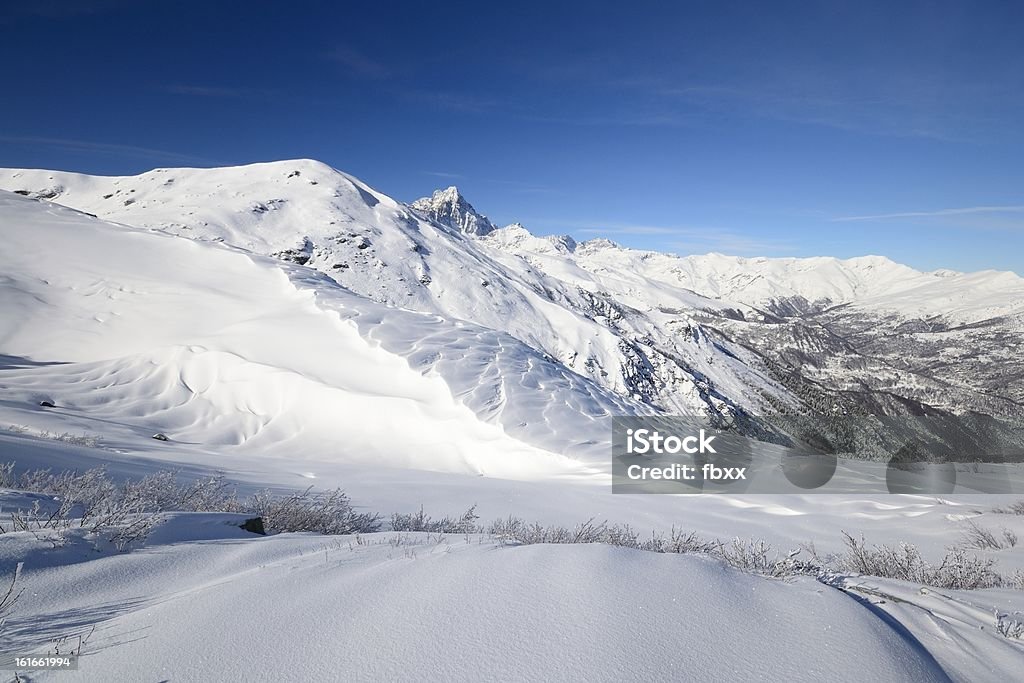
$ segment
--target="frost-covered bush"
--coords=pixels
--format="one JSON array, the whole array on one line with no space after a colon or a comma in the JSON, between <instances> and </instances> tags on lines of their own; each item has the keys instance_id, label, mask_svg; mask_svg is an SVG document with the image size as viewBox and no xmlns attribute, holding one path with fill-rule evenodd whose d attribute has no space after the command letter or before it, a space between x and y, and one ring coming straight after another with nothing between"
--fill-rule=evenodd
<instances>
[{"instance_id":1,"label":"frost-covered bush","mask_svg":"<svg viewBox=\"0 0 1024 683\"><path fill-rule=\"evenodd\" d=\"M264 528L269 531L308 531L326 534L366 533L379 530L380 515L356 512L346 494L339 489L314 493L311 489L284 496L274 496L266 491L240 501L222 475L181 483L176 472L162 471L118 484L111 479L103 468L92 469L82 473L67 471L56 474L44 469L28 471L18 477L14 477L14 463L0 464L0 485L51 495L53 505L44 508L38 500L29 510L19 510L0 518L0 533L19 531L61 530L75 526L89 529L91 533L102 534L120 548L142 539L161 521L161 512L236 512L257 515L263 518ZM440 520L443 527L460 530L468 529L476 519L473 507L459 520Z\"/></svg>"},{"instance_id":2,"label":"frost-covered bush","mask_svg":"<svg viewBox=\"0 0 1024 683\"><path fill-rule=\"evenodd\" d=\"M476 504L469 508L458 518L446 517L436 520L425 514L423 507L416 513L395 513L391 515L390 525L392 530L397 531L461 534L477 533L481 530L477 523L479 517L476 513Z\"/></svg>"},{"instance_id":3,"label":"frost-covered bush","mask_svg":"<svg viewBox=\"0 0 1024 683\"><path fill-rule=\"evenodd\" d=\"M246 512L244 505L238 501L234 490L230 488L223 475L198 479L186 484L179 484L176 474L170 471L160 471L134 481L130 480L123 483L123 494L126 499L136 500L147 509L157 511L220 512Z\"/></svg>"},{"instance_id":4,"label":"frost-covered bush","mask_svg":"<svg viewBox=\"0 0 1024 683\"><path fill-rule=\"evenodd\" d=\"M783 557L769 544L761 539L742 540L737 538L729 544L719 546L718 555L732 567L746 571L775 578L783 578L801 574L818 574L822 570L819 566L797 559L800 550L791 551L787 556Z\"/></svg>"},{"instance_id":5,"label":"frost-covered bush","mask_svg":"<svg viewBox=\"0 0 1024 683\"><path fill-rule=\"evenodd\" d=\"M35 470L24 473L16 482L20 489L53 495L52 505L44 508L38 499L29 510L20 510L10 513L0 524L0 533L23 531L62 530L74 527L87 529L89 533L106 539L120 550L134 542L144 539L159 522L159 517L143 501L125 494L107 475L103 468L95 468L82 473L67 471L55 475L48 470Z\"/></svg>"},{"instance_id":6,"label":"frost-covered bush","mask_svg":"<svg viewBox=\"0 0 1024 683\"><path fill-rule=\"evenodd\" d=\"M997 587L1008 585L1009 581L994 570L995 560L988 558L981 558L967 554L963 548L950 549L938 565L928 563L915 545L903 543L896 547L888 546L868 546L862 537L858 539L843 531L847 550L842 559L843 568L862 574L914 582L941 588L958 589L977 589Z\"/></svg>"},{"instance_id":7,"label":"frost-covered bush","mask_svg":"<svg viewBox=\"0 0 1024 683\"><path fill-rule=\"evenodd\" d=\"M1012 616L1008 614L996 613L996 626L997 632L1009 639L1024 639L1024 619L1020 616Z\"/></svg>"},{"instance_id":8,"label":"frost-covered bush","mask_svg":"<svg viewBox=\"0 0 1024 683\"><path fill-rule=\"evenodd\" d=\"M6 618L12 610L14 605L20 596L21 592L18 588L18 583L23 566L23 562L19 562L16 566L15 571L4 593L0 595L0 634L4 629Z\"/></svg>"},{"instance_id":9,"label":"frost-covered bush","mask_svg":"<svg viewBox=\"0 0 1024 683\"><path fill-rule=\"evenodd\" d=\"M992 530L982 527L973 521L968 521L967 528L963 533L963 539L962 546L984 550L999 550L1011 548L1017 544L1018 538L1015 532L1006 528L1001 528L998 534Z\"/></svg>"},{"instance_id":10,"label":"frost-covered bush","mask_svg":"<svg viewBox=\"0 0 1024 683\"><path fill-rule=\"evenodd\" d=\"M11 488L15 486L17 479L14 473L14 467L15 463L13 462L0 463L0 488Z\"/></svg>"},{"instance_id":11,"label":"frost-covered bush","mask_svg":"<svg viewBox=\"0 0 1024 683\"><path fill-rule=\"evenodd\" d=\"M512 543L524 545L543 543L562 544L593 543L604 543L635 548L639 547L638 535L627 526L608 527L607 522L596 523L591 519L572 528L558 525L545 526L538 523L528 523L520 518L512 516L495 521L487 531L504 543Z\"/></svg>"},{"instance_id":12,"label":"frost-covered bush","mask_svg":"<svg viewBox=\"0 0 1024 683\"><path fill-rule=\"evenodd\" d=\"M1024 499L1003 507L998 507L993 509L993 512L998 513L1005 514L1024 515Z\"/></svg>"},{"instance_id":13,"label":"frost-covered bush","mask_svg":"<svg viewBox=\"0 0 1024 683\"><path fill-rule=\"evenodd\" d=\"M735 568L776 578L788 577L797 574L817 574L822 570L818 565L796 559L800 551L795 551L781 558L770 544L760 539L735 539L728 545L717 539L708 540L691 531L687 532L673 527L669 535L652 534L650 538L641 539L637 531L628 525L610 525L606 522L596 523L592 519L573 527L528 523L520 518L512 516L494 521L487 531L502 542L524 545L543 543L562 544L599 543L651 552L679 554L708 554L719 558Z\"/></svg>"},{"instance_id":14,"label":"frost-covered bush","mask_svg":"<svg viewBox=\"0 0 1024 683\"><path fill-rule=\"evenodd\" d=\"M655 552L681 554L698 553L707 554L716 552L722 547L722 542L716 539L710 540L705 539L692 531L686 532L673 526L668 536L652 534L652 538L644 543L644 548Z\"/></svg>"},{"instance_id":15,"label":"frost-covered bush","mask_svg":"<svg viewBox=\"0 0 1024 683\"><path fill-rule=\"evenodd\" d=\"M721 543L703 539L693 532L684 532L674 527L668 536L652 534L650 538L642 539L637 531L627 524L610 525L606 521L598 523L591 519L572 527L531 523L514 516L494 521L488 528L486 532L503 542L525 545L542 543L563 544L598 543L662 553L714 552Z\"/></svg>"},{"instance_id":16,"label":"frost-covered bush","mask_svg":"<svg viewBox=\"0 0 1024 683\"><path fill-rule=\"evenodd\" d=\"M641 539L639 533L630 526L621 524L610 525L606 522L597 523L592 519L571 528L559 525L543 525L529 522L514 516L494 521L488 528L486 532L503 542L525 545L541 543L567 544L590 543L599 543L661 553L713 553L721 547L721 541L704 539L693 532L686 532L674 526L668 536L652 534L650 538Z\"/></svg>"},{"instance_id":17,"label":"frost-covered bush","mask_svg":"<svg viewBox=\"0 0 1024 683\"><path fill-rule=\"evenodd\" d=\"M40 430L34 435L39 438L54 440L75 445L96 448L102 445L99 437L95 435L86 433L76 434L69 432L56 433L45 430ZM17 434L27 434L33 432L30 428L24 425L20 425L12 424L7 427L6 431Z\"/></svg>"},{"instance_id":18,"label":"frost-covered bush","mask_svg":"<svg viewBox=\"0 0 1024 683\"><path fill-rule=\"evenodd\" d=\"M246 509L262 518L265 529L270 532L292 532L307 531L330 535L342 535L360 533L371 533L380 529L380 515L373 513L360 513L355 511L347 495L340 489L314 493L311 487L301 492L281 497L274 496L268 491L258 493L245 505Z\"/></svg>"}]
</instances>

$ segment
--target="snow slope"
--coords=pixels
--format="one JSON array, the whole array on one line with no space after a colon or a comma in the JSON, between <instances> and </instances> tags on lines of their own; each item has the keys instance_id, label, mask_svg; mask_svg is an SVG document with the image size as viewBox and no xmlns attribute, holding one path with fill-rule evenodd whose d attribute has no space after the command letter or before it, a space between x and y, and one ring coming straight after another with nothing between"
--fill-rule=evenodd
<instances>
[{"instance_id":1,"label":"snow slope","mask_svg":"<svg viewBox=\"0 0 1024 683\"><path fill-rule=\"evenodd\" d=\"M703 415L759 438L777 439L769 415L788 412L909 416L937 411L952 418L972 412L1020 421L1024 413L1024 280L1010 273L922 273L877 256L848 259L746 259L715 254L683 257L622 248L602 238L579 243L568 237L537 237L519 224L497 229L453 187L407 206L318 161L296 160L218 169L160 169L132 177L97 177L53 171L0 170L0 187L71 206L111 220L235 246L310 267L368 299L503 333L620 397L664 412ZM984 449L1017 448L1012 435L1001 435ZM464 388L482 402L503 400L483 398L470 381Z\"/></svg>"},{"instance_id":2,"label":"snow slope","mask_svg":"<svg viewBox=\"0 0 1024 683\"><path fill-rule=\"evenodd\" d=\"M806 578L789 583L743 574L707 558L647 553L595 545L502 547L485 538L441 538L418 534L373 534L354 539L293 535L248 538L217 515L178 515L144 550L90 560L84 547L82 561L38 570L26 575L27 597L18 618L9 623L14 643L27 648L41 636L88 635L78 671L32 677L36 680L309 680L558 680L587 681L647 680L936 681L969 679L955 668L953 640L970 627L950 624L946 641L923 643L912 633L841 592ZM975 629L969 640L986 644L986 661L969 660L970 681L998 681L1020 660L1020 646ZM43 559L48 553L26 534L0 549L0 564L27 555Z\"/></svg>"},{"instance_id":3,"label":"snow slope","mask_svg":"<svg viewBox=\"0 0 1024 683\"><path fill-rule=\"evenodd\" d=\"M0 433L0 463L71 470L106 464L116 476L135 476L173 465L192 477L224 470L241 490L344 486L357 503L382 514L425 507L432 515L456 514L476 502L483 522L511 514L546 523L572 524L594 517L664 532L675 525L714 537L764 537L783 551L811 541L822 554L841 549L841 531L864 533L870 543L913 542L934 562L971 522L1024 534L1024 518L990 511L1020 496L612 496L600 471L607 465L607 415L651 409L569 369L509 333L441 314L388 307L286 258L271 258L212 240L184 239L161 230L116 225L56 204L0 192L0 425L25 425L27 434ZM296 534L252 538L233 526L238 516L176 514L143 547L124 554L97 552L80 530L55 547L44 534L2 534L0 579L25 561L23 598L7 623L5 647L44 653L55 637L87 637L78 672L31 673L32 680L566 679L1012 681L1024 662L1024 645L994 633L995 614L1024 612L1021 591L939 592L893 581L841 576L833 586L804 579L785 583L737 572L714 560L593 546L502 547L492 539L385 533L349 538ZM531 237L513 226L479 240L414 217L419 234L446 237L423 245L457 244L498 273L538 268L497 239L518 235L550 273L537 281L593 293L619 290L592 319L562 307L566 319L657 335L691 315L668 309L698 305L698 295L621 268L587 269L564 256L613 246ZM702 324L679 325L675 335L723 364L720 338ZM760 380L737 345L718 383L753 375L737 392ZM40 429L100 437L96 449L34 436ZM1017 548L986 552L1007 572L1024 567L1024 554ZM29 506L33 494L0 491L1 510ZM157 431L170 435L168 443L148 438Z\"/></svg>"},{"instance_id":4,"label":"snow slope","mask_svg":"<svg viewBox=\"0 0 1024 683\"><path fill-rule=\"evenodd\" d=\"M600 421L612 413L644 410L554 363L510 336L472 325L382 306L358 296L311 270L219 245L109 224L70 209L5 193L0 198L4 250L0 251L0 306L5 312L0 327L0 349L6 354L0 378L8 402L29 406L47 399L103 431L103 421L132 427L140 434L165 433L176 441L223 447L225 452L287 453L294 458L372 463L518 477L581 471L577 459L604 464L608 434Z\"/></svg>"},{"instance_id":5,"label":"snow slope","mask_svg":"<svg viewBox=\"0 0 1024 683\"><path fill-rule=\"evenodd\" d=\"M713 254L684 257L626 249L601 238L578 243L567 237L536 237L519 224L497 229L453 187L405 206L351 176L314 161L296 160L219 169L159 169L133 177L99 177L45 170L0 169L0 188L44 198L129 225L157 228L203 241L219 241L317 269L351 290L375 301L471 323L507 334L614 393L672 413L696 413L727 422L740 413L753 433L765 432L758 417L781 408L815 412L826 406L848 411L912 412L931 409L1017 416L1024 404L1024 382L1005 382L1005 377L1024 377L1024 363L1014 351L1024 340L1024 280L1011 273L919 272L881 257L788 259L742 258Z\"/></svg>"},{"instance_id":6,"label":"snow slope","mask_svg":"<svg viewBox=\"0 0 1024 683\"><path fill-rule=\"evenodd\" d=\"M410 207L395 201L350 176L308 159L217 169L159 169L133 177L99 177L53 171L0 170L0 188L48 199L119 223L162 230L204 241L217 241L313 267L348 288L375 301L473 323L508 334L618 394L675 412L720 413L736 407L757 408L756 393L748 390L751 384L784 394L785 390L736 357L744 354L724 339L709 339L687 312L699 300L704 307L721 308L717 303L662 284L658 306L674 313L654 330L642 313L650 307L641 300L619 303L586 278L575 281L552 275L478 237L494 230L452 187ZM630 302L642 305L643 311L626 310Z\"/></svg>"}]
</instances>

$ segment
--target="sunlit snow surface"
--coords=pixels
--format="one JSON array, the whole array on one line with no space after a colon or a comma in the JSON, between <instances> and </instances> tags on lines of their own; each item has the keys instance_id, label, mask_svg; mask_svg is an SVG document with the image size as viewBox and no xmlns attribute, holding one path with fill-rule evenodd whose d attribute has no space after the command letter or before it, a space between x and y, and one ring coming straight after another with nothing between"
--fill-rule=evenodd
<instances>
[{"instance_id":1,"label":"sunlit snow surface","mask_svg":"<svg viewBox=\"0 0 1024 683\"><path fill-rule=\"evenodd\" d=\"M1017 496L759 495L715 496L612 496L608 480L608 415L645 409L504 333L442 315L391 308L348 290L310 270L220 244L110 224L60 206L5 193L0 196L0 426L19 425L25 433L0 432L0 461L16 460L21 468L83 469L103 464L118 478L174 467L187 477L223 471L243 492L343 486L360 506L384 513L424 508L433 515L458 514L475 502L484 521L511 514L540 522L573 524L592 517L663 532L675 525L712 537L762 537L784 551L812 541L820 554L839 551L844 530L875 543L915 542L932 561L959 538L968 520L1024 534L1024 518L991 512ZM860 577L842 579L862 588L863 600L808 578L785 583L744 574L707 558L655 554L600 546L502 547L485 536L437 538L381 533L355 539L290 534L264 538L244 534L225 515L173 515L144 547L125 554L97 553L74 537L62 548L26 532L0 538L0 574L24 561L24 595L7 623L6 646L44 651L51 638L92 632L77 673L31 674L33 680L746 680L1008 681L1024 667L1023 643L996 634L994 612L1024 611L1024 593L1005 589L960 593ZM94 449L37 437L41 430L99 437ZM1016 548L989 553L1006 573L1024 568L1024 555ZM6 510L29 505L28 493L4 492L0 504Z\"/></svg>"}]
</instances>

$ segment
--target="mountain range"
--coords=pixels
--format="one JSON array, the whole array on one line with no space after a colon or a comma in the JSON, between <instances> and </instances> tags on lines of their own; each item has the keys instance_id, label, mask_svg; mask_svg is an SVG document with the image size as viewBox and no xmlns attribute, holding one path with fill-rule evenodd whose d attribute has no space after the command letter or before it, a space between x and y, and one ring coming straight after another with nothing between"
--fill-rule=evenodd
<instances>
[{"instance_id":1,"label":"mountain range","mask_svg":"<svg viewBox=\"0 0 1024 683\"><path fill-rule=\"evenodd\" d=\"M683 256L625 248L608 240L536 235L520 224L497 227L452 186L408 204L393 199L351 176L309 159L210 169L159 169L131 177L105 177L46 170L0 169L0 189L17 195L3 201L5 236L15 221L47 211L48 220L85 225L109 237L108 272L141 268L118 244L126 239L111 223L148 233L153 245L175 245L176 267L164 273L164 287L177 287L214 254L245 255L263 269L275 268L354 328L362 343L379 348L423 378L438 378L475 419L535 448L598 462L606 436L588 434L588 422L615 413L696 414L763 439L785 443L792 435L778 415L813 415L816 430L846 416L929 417L969 422L973 448L1019 444L1018 434L991 421L1020 418L1024 396L1021 344L1024 339L1024 279L1007 272L921 272L883 257L746 258L716 254ZM104 341L100 355L73 348L10 343L26 333L19 324L3 333L4 352L42 361L108 361L113 349ZM30 278L57 279L54 250L68 250L76 242L60 234L37 246ZM234 405L219 405L202 419L230 423ZM265 427L247 427L227 438L241 443L257 437ZM191 250L169 236L184 237L213 249ZM243 307L258 316L261 304L248 299ZM52 212L45 201L82 213ZM121 351L141 354L152 346L139 344ZM34 249L27 243L17 252L25 260ZM29 267L20 261L4 273ZM206 285L195 282L197 300ZM383 379L377 391L393 391ZM77 248L68 258L86 258ZM44 314L25 301L26 311Z\"/></svg>"}]
</instances>

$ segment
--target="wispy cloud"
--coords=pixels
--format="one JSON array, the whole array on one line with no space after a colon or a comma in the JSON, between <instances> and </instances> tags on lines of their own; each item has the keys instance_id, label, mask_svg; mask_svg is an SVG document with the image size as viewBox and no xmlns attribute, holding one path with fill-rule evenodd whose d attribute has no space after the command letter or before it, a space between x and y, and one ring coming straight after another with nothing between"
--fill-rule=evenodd
<instances>
[{"instance_id":1,"label":"wispy cloud","mask_svg":"<svg viewBox=\"0 0 1024 683\"><path fill-rule=\"evenodd\" d=\"M677 112L655 111L639 111L607 112L597 115L587 114L560 116L554 116L528 113L511 110L508 114L522 120L546 123L562 124L585 127L604 127L645 128L649 127L670 128L705 126L706 120L695 115Z\"/></svg>"},{"instance_id":2,"label":"wispy cloud","mask_svg":"<svg viewBox=\"0 0 1024 683\"><path fill-rule=\"evenodd\" d=\"M217 161L187 154L151 148L127 145L68 139L33 136L12 136L2 135L0 139L0 143L24 145L37 145L71 152L95 154L142 159L161 162L192 164L217 164Z\"/></svg>"},{"instance_id":3,"label":"wispy cloud","mask_svg":"<svg viewBox=\"0 0 1024 683\"><path fill-rule=\"evenodd\" d=\"M176 95L219 98L234 98L269 95L272 91L240 86L219 86L174 84L161 87L161 90Z\"/></svg>"},{"instance_id":4,"label":"wispy cloud","mask_svg":"<svg viewBox=\"0 0 1024 683\"><path fill-rule=\"evenodd\" d=\"M349 75L359 78L370 80L382 80L390 78L393 74L392 69L380 62L348 46L336 46L327 53L327 58L341 65Z\"/></svg>"},{"instance_id":5,"label":"wispy cloud","mask_svg":"<svg viewBox=\"0 0 1024 683\"><path fill-rule=\"evenodd\" d=\"M445 172L431 171L422 171L423 174L434 177L449 179L464 179L467 177L458 173Z\"/></svg>"},{"instance_id":6,"label":"wispy cloud","mask_svg":"<svg viewBox=\"0 0 1024 683\"><path fill-rule=\"evenodd\" d=\"M1006 205L1002 206L982 206L951 208L927 211L911 211L883 214L848 216L832 218L831 222L841 222L887 220L910 218L928 218L983 214L1024 213L1024 205Z\"/></svg>"},{"instance_id":7,"label":"wispy cloud","mask_svg":"<svg viewBox=\"0 0 1024 683\"><path fill-rule=\"evenodd\" d=\"M554 188L541 186L531 183L517 180L486 178L482 181L489 184L501 186L510 192L516 193L535 194L547 194L559 192Z\"/></svg>"},{"instance_id":8,"label":"wispy cloud","mask_svg":"<svg viewBox=\"0 0 1024 683\"><path fill-rule=\"evenodd\" d=\"M565 116L564 121L583 124L668 127L714 125L716 121L752 117L889 137L919 138L955 142L974 142L991 138L993 130L1006 131L998 123L1018 120L1024 113L1024 97L998 73L989 74L989 80L968 78L954 69L925 68L910 62L893 63L847 59L833 64L808 63L797 56L783 54L759 63L755 69L713 50L693 56L711 67L700 70L644 69L630 61L613 61L603 54L581 55L575 63L561 63L554 67L525 61L519 69L541 84L559 84L583 93L612 95L618 109L595 116L584 112L579 117Z\"/></svg>"},{"instance_id":9,"label":"wispy cloud","mask_svg":"<svg viewBox=\"0 0 1024 683\"><path fill-rule=\"evenodd\" d=\"M767 74L762 82L726 81L718 83L636 83L629 86L643 91L649 97L716 114L748 116L878 135L962 142L971 140L974 134L970 131L980 125L977 115L963 107L963 101L981 101L993 97L979 84L960 86L943 82L942 87L920 76L917 80L859 72L847 75L842 85L831 81L828 75L808 69L788 68L784 74Z\"/></svg>"},{"instance_id":10,"label":"wispy cloud","mask_svg":"<svg viewBox=\"0 0 1024 683\"><path fill-rule=\"evenodd\" d=\"M403 88L393 93L396 97L414 102L414 103L438 110L462 113L480 113L493 110L503 105L499 100L470 93Z\"/></svg>"},{"instance_id":11,"label":"wispy cloud","mask_svg":"<svg viewBox=\"0 0 1024 683\"><path fill-rule=\"evenodd\" d=\"M95 14L121 8L133 3L129 0L35 0L29 3L11 3L11 7L5 7L5 13L42 16L51 19L66 19L84 15Z\"/></svg>"}]
</instances>

